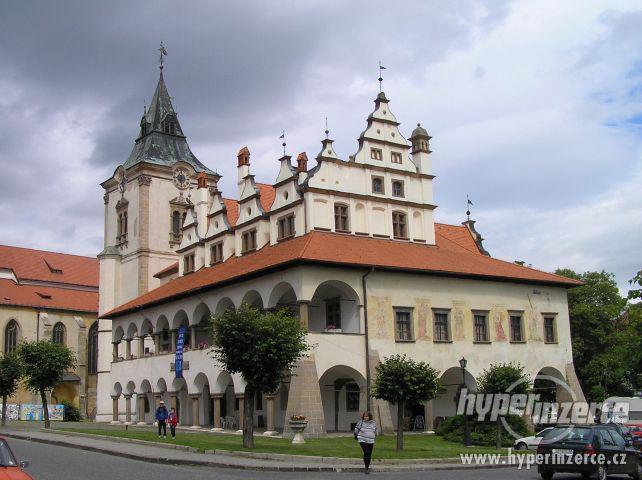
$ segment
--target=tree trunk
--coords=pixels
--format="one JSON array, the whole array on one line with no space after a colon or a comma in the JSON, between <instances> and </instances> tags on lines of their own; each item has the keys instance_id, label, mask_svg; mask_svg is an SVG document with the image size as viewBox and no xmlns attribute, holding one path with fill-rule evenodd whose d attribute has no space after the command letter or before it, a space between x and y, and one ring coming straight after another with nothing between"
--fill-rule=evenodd
<instances>
[{"instance_id":1,"label":"tree trunk","mask_svg":"<svg viewBox=\"0 0 642 480\"><path fill-rule=\"evenodd\" d=\"M496 447L498 450L502 448L502 432L501 419L499 416L497 419L497 432Z\"/></svg>"},{"instance_id":2,"label":"tree trunk","mask_svg":"<svg viewBox=\"0 0 642 480\"><path fill-rule=\"evenodd\" d=\"M42 404L44 421L45 421L45 428L48 429L50 428L50 422L49 417L48 406L45 392L44 390L40 390Z\"/></svg>"},{"instance_id":3,"label":"tree trunk","mask_svg":"<svg viewBox=\"0 0 642 480\"><path fill-rule=\"evenodd\" d=\"M7 404L7 396L5 395L3 395L2 400L3 400L2 411L2 415L1 424L2 426L6 426L6 422Z\"/></svg>"},{"instance_id":4,"label":"tree trunk","mask_svg":"<svg viewBox=\"0 0 642 480\"><path fill-rule=\"evenodd\" d=\"M244 400L244 414L243 437L243 448L254 448L253 435L253 420L254 414L255 392L249 385L245 387Z\"/></svg>"},{"instance_id":5,"label":"tree trunk","mask_svg":"<svg viewBox=\"0 0 642 480\"><path fill-rule=\"evenodd\" d=\"M404 406L405 401L401 400L398 402L397 423L397 437L396 450L399 451L403 450L403 428Z\"/></svg>"}]
</instances>

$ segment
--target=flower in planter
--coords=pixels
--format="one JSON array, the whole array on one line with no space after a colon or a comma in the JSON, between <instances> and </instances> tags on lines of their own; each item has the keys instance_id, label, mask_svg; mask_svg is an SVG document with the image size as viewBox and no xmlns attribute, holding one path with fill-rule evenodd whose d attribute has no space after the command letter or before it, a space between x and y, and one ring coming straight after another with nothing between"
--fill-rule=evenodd
<instances>
[{"instance_id":1,"label":"flower in planter","mask_svg":"<svg viewBox=\"0 0 642 480\"><path fill-rule=\"evenodd\" d=\"M290 418L291 421L304 421L307 419L306 416L302 415L292 415Z\"/></svg>"}]
</instances>

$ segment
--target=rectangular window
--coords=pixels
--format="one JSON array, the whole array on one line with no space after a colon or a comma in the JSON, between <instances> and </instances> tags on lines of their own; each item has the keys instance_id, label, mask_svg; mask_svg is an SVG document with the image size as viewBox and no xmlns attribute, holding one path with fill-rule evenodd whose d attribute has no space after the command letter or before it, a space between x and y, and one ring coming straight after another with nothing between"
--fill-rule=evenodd
<instances>
[{"instance_id":1,"label":"rectangular window","mask_svg":"<svg viewBox=\"0 0 642 480\"><path fill-rule=\"evenodd\" d=\"M372 179L372 192L376 194L384 194L385 192L384 185L384 181L382 177L377 177L373 176Z\"/></svg>"},{"instance_id":2,"label":"rectangular window","mask_svg":"<svg viewBox=\"0 0 642 480\"><path fill-rule=\"evenodd\" d=\"M392 195L396 197L404 197L404 185L403 181L397 180L396 180L392 182Z\"/></svg>"},{"instance_id":3,"label":"rectangular window","mask_svg":"<svg viewBox=\"0 0 642 480\"><path fill-rule=\"evenodd\" d=\"M397 152L391 152L391 162L394 163L401 164L402 162L402 154Z\"/></svg>"},{"instance_id":4,"label":"rectangular window","mask_svg":"<svg viewBox=\"0 0 642 480\"><path fill-rule=\"evenodd\" d=\"M334 208L335 222L335 231L341 231L346 232L350 231L349 221L348 206L343 204L335 204Z\"/></svg>"},{"instance_id":5,"label":"rectangular window","mask_svg":"<svg viewBox=\"0 0 642 480\"><path fill-rule=\"evenodd\" d=\"M522 342L523 340L522 318L522 314L510 314L510 337L512 342Z\"/></svg>"},{"instance_id":6,"label":"rectangular window","mask_svg":"<svg viewBox=\"0 0 642 480\"><path fill-rule=\"evenodd\" d=\"M545 343L555 343L556 341L555 316L544 316L544 327Z\"/></svg>"},{"instance_id":7,"label":"rectangular window","mask_svg":"<svg viewBox=\"0 0 642 480\"><path fill-rule=\"evenodd\" d=\"M247 231L242 234L242 253L251 251L256 250L257 246L256 241L256 229L251 230Z\"/></svg>"},{"instance_id":8,"label":"rectangular window","mask_svg":"<svg viewBox=\"0 0 642 480\"><path fill-rule=\"evenodd\" d=\"M395 341L413 341L412 322L412 310L406 308L404 309L395 309Z\"/></svg>"},{"instance_id":9,"label":"rectangular window","mask_svg":"<svg viewBox=\"0 0 642 480\"><path fill-rule=\"evenodd\" d=\"M211 246L211 260L210 265L212 265L223 261L223 242L219 242Z\"/></svg>"},{"instance_id":10,"label":"rectangular window","mask_svg":"<svg viewBox=\"0 0 642 480\"><path fill-rule=\"evenodd\" d=\"M346 411L352 412L359 411L360 389L357 383L351 382L346 384Z\"/></svg>"},{"instance_id":11,"label":"rectangular window","mask_svg":"<svg viewBox=\"0 0 642 480\"><path fill-rule=\"evenodd\" d=\"M193 272L195 269L195 254L189 254L191 255L186 255L184 258L184 274Z\"/></svg>"},{"instance_id":12,"label":"rectangular window","mask_svg":"<svg viewBox=\"0 0 642 480\"><path fill-rule=\"evenodd\" d=\"M333 298L325 300L326 314L326 329L332 330L333 329L341 329L341 314L340 297Z\"/></svg>"},{"instance_id":13,"label":"rectangular window","mask_svg":"<svg viewBox=\"0 0 642 480\"><path fill-rule=\"evenodd\" d=\"M378 160L382 160L382 150L377 148L371 148L371 159Z\"/></svg>"},{"instance_id":14,"label":"rectangular window","mask_svg":"<svg viewBox=\"0 0 642 480\"><path fill-rule=\"evenodd\" d=\"M406 217L405 213L399 212L393 212L392 216L393 218L393 234L395 238L405 239L408 238L407 233Z\"/></svg>"},{"instance_id":15,"label":"rectangular window","mask_svg":"<svg viewBox=\"0 0 642 480\"><path fill-rule=\"evenodd\" d=\"M295 218L294 213L286 216L279 219L277 223L278 229L278 236L277 240L285 239L291 237L295 235Z\"/></svg>"},{"instance_id":16,"label":"rectangular window","mask_svg":"<svg viewBox=\"0 0 642 480\"><path fill-rule=\"evenodd\" d=\"M474 342L488 342L489 340L487 324L487 314L477 313L474 316Z\"/></svg>"},{"instance_id":17,"label":"rectangular window","mask_svg":"<svg viewBox=\"0 0 642 480\"><path fill-rule=\"evenodd\" d=\"M445 311L434 311L434 342L450 342L449 317L449 313Z\"/></svg>"}]
</instances>

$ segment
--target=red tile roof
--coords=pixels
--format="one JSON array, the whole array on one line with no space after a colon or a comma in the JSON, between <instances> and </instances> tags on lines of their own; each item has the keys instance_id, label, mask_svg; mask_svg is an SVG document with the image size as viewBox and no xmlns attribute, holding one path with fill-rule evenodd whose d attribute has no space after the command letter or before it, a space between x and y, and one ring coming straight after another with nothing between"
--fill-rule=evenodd
<instances>
[{"instance_id":1,"label":"red tile roof","mask_svg":"<svg viewBox=\"0 0 642 480\"><path fill-rule=\"evenodd\" d=\"M179 266L178 262L176 262L161 270L155 274L154 275L155 278L162 278L164 277L178 272L179 268Z\"/></svg>"},{"instance_id":2,"label":"red tile roof","mask_svg":"<svg viewBox=\"0 0 642 480\"><path fill-rule=\"evenodd\" d=\"M0 268L11 269L18 279L32 280L98 287L99 275L99 263L97 258L88 257L16 247L0 245Z\"/></svg>"},{"instance_id":3,"label":"red tile roof","mask_svg":"<svg viewBox=\"0 0 642 480\"><path fill-rule=\"evenodd\" d=\"M275 188L271 185L260 183L256 183L256 185L259 190L260 198L260 202L263 209L266 213L270 210L275 198ZM227 210L227 219L230 226L235 226L239 216L238 205L238 201L233 199L223 198L224 204Z\"/></svg>"},{"instance_id":4,"label":"red tile roof","mask_svg":"<svg viewBox=\"0 0 642 480\"><path fill-rule=\"evenodd\" d=\"M296 263L308 263L359 266L447 275L572 287L582 283L571 279L488 257L479 253L474 243L467 240L462 229L470 237L466 227L448 226L439 224L436 229L436 246L315 231L241 257L233 257L224 262L175 279L105 314L104 317L109 318L181 297L222 284L228 283Z\"/></svg>"},{"instance_id":5,"label":"red tile roof","mask_svg":"<svg viewBox=\"0 0 642 480\"><path fill-rule=\"evenodd\" d=\"M9 279L0 279L0 305L21 306L32 307L42 309L50 309L93 313L97 314L98 310L98 292L46 286L17 284Z\"/></svg>"}]
</instances>

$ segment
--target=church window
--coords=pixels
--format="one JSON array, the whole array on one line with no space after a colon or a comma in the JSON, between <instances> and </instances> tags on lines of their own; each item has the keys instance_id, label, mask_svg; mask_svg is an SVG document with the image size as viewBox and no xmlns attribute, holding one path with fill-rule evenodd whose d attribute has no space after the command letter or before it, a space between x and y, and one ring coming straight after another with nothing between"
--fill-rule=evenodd
<instances>
[{"instance_id":1,"label":"church window","mask_svg":"<svg viewBox=\"0 0 642 480\"><path fill-rule=\"evenodd\" d=\"M181 216L179 211L175 210L172 214L172 234L174 238L175 241L178 241L180 237L181 231Z\"/></svg>"},{"instance_id":2,"label":"church window","mask_svg":"<svg viewBox=\"0 0 642 480\"><path fill-rule=\"evenodd\" d=\"M294 213L286 216L279 218L277 222L278 232L278 240L282 240L291 237L295 235L295 218Z\"/></svg>"},{"instance_id":3,"label":"church window","mask_svg":"<svg viewBox=\"0 0 642 480\"><path fill-rule=\"evenodd\" d=\"M10 320L7 325L5 329L5 337L4 350L5 354L11 353L15 351L17 347L18 343L19 333L19 326L15 320Z\"/></svg>"},{"instance_id":4,"label":"church window","mask_svg":"<svg viewBox=\"0 0 642 480\"><path fill-rule=\"evenodd\" d=\"M147 124L144 120L141 124L141 136L143 136L147 134Z\"/></svg>"},{"instance_id":5,"label":"church window","mask_svg":"<svg viewBox=\"0 0 642 480\"><path fill-rule=\"evenodd\" d=\"M510 316L510 336L511 342L523 342L523 318L521 314L517 313L511 313Z\"/></svg>"},{"instance_id":6,"label":"church window","mask_svg":"<svg viewBox=\"0 0 642 480\"><path fill-rule=\"evenodd\" d=\"M395 341L413 341L412 324L412 313L411 309L405 308L395 308Z\"/></svg>"},{"instance_id":7,"label":"church window","mask_svg":"<svg viewBox=\"0 0 642 480\"><path fill-rule=\"evenodd\" d=\"M340 297L336 297L334 298L328 299L325 301L326 313L326 328L330 330L341 329L341 314Z\"/></svg>"},{"instance_id":8,"label":"church window","mask_svg":"<svg viewBox=\"0 0 642 480\"><path fill-rule=\"evenodd\" d=\"M360 389L357 383L353 382L346 383L346 411L353 412L359 411Z\"/></svg>"},{"instance_id":9,"label":"church window","mask_svg":"<svg viewBox=\"0 0 642 480\"><path fill-rule=\"evenodd\" d=\"M97 374L98 366L98 322L94 322L92 326L90 327L88 337L88 358L87 362L88 374Z\"/></svg>"},{"instance_id":10,"label":"church window","mask_svg":"<svg viewBox=\"0 0 642 480\"><path fill-rule=\"evenodd\" d=\"M433 311L434 323L434 342L450 342L449 311Z\"/></svg>"},{"instance_id":11,"label":"church window","mask_svg":"<svg viewBox=\"0 0 642 480\"><path fill-rule=\"evenodd\" d=\"M348 205L338 203L334 205L335 225L335 230L338 231L346 232L350 231L349 218L349 209Z\"/></svg>"},{"instance_id":12,"label":"church window","mask_svg":"<svg viewBox=\"0 0 642 480\"><path fill-rule=\"evenodd\" d=\"M489 342L488 327L488 318L487 314L483 313L474 313L473 317L474 327L474 342Z\"/></svg>"},{"instance_id":13,"label":"church window","mask_svg":"<svg viewBox=\"0 0 642 480\"><path fill-rule=\"evenodd\" d=\"M382 160L383 156L382 154L382 150L378 148L371 148L371 159L378 160Z\"/></svg>"},{"instance_id":14,"label":"church window","mask_svg":"<svg viewBox=\"0 0 642 480\"><path fill-rule=\"evenodd\" d=\"M256 250L257 246L256 239L256 228L251 230L247 231L242 234L242 253L244 253Z\"/></svg>"},{"instance_id":15,"label":"church window","mask_svg":"<svg viewBox=\"0 0 642 480\"><path fill-rule=\"evenodd\" d=\"M392 212L393 226L393 236L396 238L404 239L408 238L407 229L406 214L402 212Z\"/></svg>"},{"instance_id":16,"label":"church window","mask_svg":"<svg viewBox=\"0 0 642 480\"><path fill-rule=\"evenodd\" d=\"M556 339L555 316L544 316L544 331L545 343L554 343L557 341Z\"/></svg>"},{"instance_id":17,"label":"church window","mask_svg":"<svg viewBox=\"0 0 642 480\"><path fill-rule=\"evenodd\" d=\"M404 185L403 181L397 180L396 180L392 182L392 195L396 197L404 197Z\"/></svg>"},{"instance_id":18,"label":"church window","mask_svg":"<svg viewBox=\"0 0 642 480\"><path fill-rule=\"evenodd\" d=\"M52 342L58 344L65 345L65 341L66 331L64 324L59 322L54 325L53 329Z\"/></svg>"},{"instance_id":19,"label":"church window","mask_svg":"<svg viewBox=\"0 0 642 480\"><path fill-rule=\"evenodd\" d=\"M167 134L170 134L175 135L176 133L176 124L173 117L168 115L162 123L163 132Z\"/></svg>"},{"instance_id":20,"label":"church window","mask_svg":"<svg viewBox=\"0 0 642 480\"><path fill-rule=\"evenodd\" d=\"M402 162L402 154L398 152L391 152L391 161L392 163L401 164Z\"/></svg>"},{"instance_id":21,"label":"church window","mask_svg":"<svg viewBox=\"0 0 642 480\"><path fill-rule=\"evenodd\" d=\"M193 252L192 254L186 255L185 256L183 260L184 262L184 274L193 272L195 269L195 255Z\"/></svg>"},{"instance_id":22,"label":"church window","mask_svg":"<svg viewBox=\"0 0 642 480\"><path fill-rule=\"evenodd\" d=\"M223 261L223 242L218 242L210 247L211 255L211 260L210 265L212 265Z\"/></svg>"},{"instance_id":23,"label":"church window","mask_svg":"<svg viewBox=\"0 0 642 480\"><path fill-rule=\"evenodd\" d=\"M385 193L384 188L384 182L382 177L372 177L372 192L376 194L383 194Z\"/></svg>"}]
</instances>

